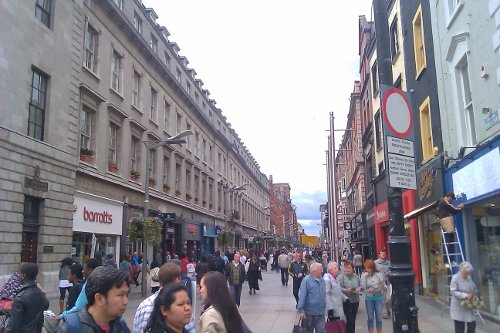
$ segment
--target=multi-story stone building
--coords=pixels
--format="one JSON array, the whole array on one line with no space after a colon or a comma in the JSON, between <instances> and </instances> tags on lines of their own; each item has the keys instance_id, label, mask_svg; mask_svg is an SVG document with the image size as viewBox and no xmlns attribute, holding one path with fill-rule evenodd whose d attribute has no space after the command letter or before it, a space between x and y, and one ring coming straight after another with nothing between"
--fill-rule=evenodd
<instances>
[{"instance_id":1,"label":"multi-story stone building","mask_svg":"<svg viewBox=\"0 0 500 333\"><path fill-rule=\"evenodd\" d=\"M49 0L44 7L36 1L1 1L0 6L0 43L2 50L0 57L0 95L3 101L0 107L0 185L1 189L0 220L0 284L6 281L22 261L37 262L41 272L37 279L53 294L57 290L59 261L71 254L73 207L73 195L75 187L78 150L78 139L80 106L79 102L80 90L78 77L81 71L81 40L82 8L77 2L60 1L56 7L51 7Z\"/></svg>"},{"instance_id":2,"label":"multi-story stone building","mask_svg":"<svg viewBox=\"0 0 500 333\"><path fill-rule=\"evenodd\" d=\"M22 259L41 264L42 283L52 293L56 290L59 260L68 255L82 261L94 253L113 253L117 262L121 254L142 248L140 242L130 242L127 236L130 220L143 214L145 186L149 186L149 208L163 216L162 248L171 252L210 253L217 246L216 237L220 230L232 231L235 247L245 246L244 235L267 232L268 222L262 208L269 205L268 179L202 84L176 44L170 41L167 29L156 24L157 15L153 9L144 7L140 1L105 0L101 1L44 2L34 1L2 2L0 18L3 33L2 74L2 96L5 102L1 108L2 154L3 193L7 197L0 212L6 216L0 223L5 241L0 253L4 259L0 265L0 275L8 276ZM185 130L194 132L183 146L165 145L151 151L151 160L146 163L146 144L161 142ZM145 180L147 164L151 177Z\"/></svg>"}]
</instances>

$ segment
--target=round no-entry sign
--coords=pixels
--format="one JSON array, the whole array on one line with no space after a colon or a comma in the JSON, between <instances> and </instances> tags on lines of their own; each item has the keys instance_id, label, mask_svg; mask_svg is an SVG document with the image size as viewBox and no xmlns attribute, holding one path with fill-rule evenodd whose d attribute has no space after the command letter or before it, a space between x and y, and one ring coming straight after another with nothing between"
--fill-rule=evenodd
<instances>
[{"instance_id":1,"label":"round no-entry sign","mask_svg":"<svg viewBox=\"0 0 500 333\"><path fill-rule=\"evenodd\" d=\"M412 127L412 120L411 108L404 92L396 88L389 88L383 96L382 105L382 109L384 120L392 134L400 138L405 138L410 134Z\"/></svg>"}]
</instances>

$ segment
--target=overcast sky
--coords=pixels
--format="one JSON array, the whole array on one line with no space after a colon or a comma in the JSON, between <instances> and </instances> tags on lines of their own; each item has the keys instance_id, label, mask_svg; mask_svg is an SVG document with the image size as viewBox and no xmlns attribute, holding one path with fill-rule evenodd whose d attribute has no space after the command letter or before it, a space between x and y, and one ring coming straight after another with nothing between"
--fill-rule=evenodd
<instances>
[{"instance_id":1,"label":"overcast sky","mask_svg":"<svg viewBox=\"0 0 500 333\"><path fill-rule=\"evenodd\" d=\"M354 0L349 2L328 0L258 0L248 1L226 0L143 0L144 6L153 8L159 17L158 23L166 27L170 34L169 40L177 43L181 50L179 54L184 56L190 61L188 67L195 69L204 86L259 164L264 174L273 176L273 181L290 183L292 201L297 207L298 220L309 235L319 234L319 205L326 202L326 169L325 165L330 112L335 112L335 128L344 129L354 80L359 80L358 31L358 16L365 15L369 21L371 17L371 0ZM342 134L338 132L336 139L338 144Z\"/></svg>"}]
</instances>

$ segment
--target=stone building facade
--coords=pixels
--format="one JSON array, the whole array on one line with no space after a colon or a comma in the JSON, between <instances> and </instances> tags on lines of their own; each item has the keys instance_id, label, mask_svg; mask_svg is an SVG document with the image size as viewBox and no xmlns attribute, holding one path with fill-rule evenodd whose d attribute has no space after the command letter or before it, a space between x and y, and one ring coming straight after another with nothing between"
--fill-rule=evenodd
<instances>
[{"instance_id":1,"label":"stone building facade","mask_svg":"<svg viewBox=\"0 0 500 333\"><path fill-rule=\"evenodd\" d=\"M132 219L143 215L145 185L149 186L149 208L163 220L162 249L177 253L199 254L212 252L217 246L217 234L224 229L234 233L235 247L244 246L244 234L258 234L267 231L269 226L263 207L269 206L268 180L253 157L192 69L186 57L179 55L180 47L169 40L169 31L157 23L158 14L138 1L101 0L46 1L46 9L34 1L1 2L0 26L5 33L0 36L3 47L1 72L1 94L5 102L0 109L1 152L2 196L1 219L2 238L0 276L7 278L24 257L40 264L41 282L51 294L56 295L59 261L68 255L81 262L91 255L113 254L116 262L126 252L141 251L141 243L128 240L128 227ZM185 130L194 132L183 145L165 145L152 151L150 163L146 162L146 143L161 142ZM144 179L148 163L151 177ZM32 246L23 249L22 239ZM157 254L159 249L148 253Z\"/></svg>"}]
</instances>

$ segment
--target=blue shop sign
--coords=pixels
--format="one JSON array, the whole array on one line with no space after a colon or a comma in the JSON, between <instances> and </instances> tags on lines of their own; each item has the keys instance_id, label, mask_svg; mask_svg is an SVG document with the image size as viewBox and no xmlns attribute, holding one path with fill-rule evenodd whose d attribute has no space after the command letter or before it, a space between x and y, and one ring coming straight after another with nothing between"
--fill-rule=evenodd
<instances>
[{"instance_id":1,"label":"blue shop sign","mask_svg":"<svg viewBox=\"0 0 500 333\"><path fill-rule=\"evenodd\" d=\"M216 227L212 225L202 224L202 236L205 237L210 237L214 238L217 237L218 231Z\"/></svg>"}]
</instances>

